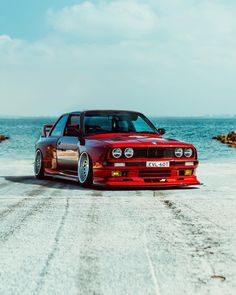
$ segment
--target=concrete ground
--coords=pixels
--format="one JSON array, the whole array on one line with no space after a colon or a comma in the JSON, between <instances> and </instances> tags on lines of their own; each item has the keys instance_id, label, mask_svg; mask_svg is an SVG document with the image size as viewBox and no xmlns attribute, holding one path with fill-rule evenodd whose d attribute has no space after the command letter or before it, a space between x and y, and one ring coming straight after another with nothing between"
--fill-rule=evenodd
<instances>
[{"instance_id":1,"label":"concrete ground","mask_svg":"<svg viewBox=\"0 0 236 295\"><path fill-rule=\"evenodd\" d=\"M174 295L191 294L236 295L236 166L232 164L217 164L205 163L200 166L199 177L204 185L196 189L146 190L89 190L81 188L74 183L48 180L42 181L35 180L32 175L31 164L22 161L11 165L1 165L0 172L0 294L22 294L129 294L136 295L153 294Z\"/></svg>"}]
</instances>

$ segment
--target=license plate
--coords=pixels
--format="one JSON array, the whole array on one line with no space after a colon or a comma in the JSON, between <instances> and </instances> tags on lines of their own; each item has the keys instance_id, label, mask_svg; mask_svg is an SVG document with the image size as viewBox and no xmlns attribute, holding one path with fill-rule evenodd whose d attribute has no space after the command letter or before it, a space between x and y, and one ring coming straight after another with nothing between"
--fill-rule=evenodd
<instances>
[{"instance_id":1,"label":"license plate","mask_svg":"<svg viewBox=\"0 0 236 295\"><path fill-rule=\"evenodd\" d=\"M170 162L166 161L167 162L162 161L164 162L146 162L146 167L150 167L154 168L159 167L170 167Z\"/></svg>"}]
</instances>

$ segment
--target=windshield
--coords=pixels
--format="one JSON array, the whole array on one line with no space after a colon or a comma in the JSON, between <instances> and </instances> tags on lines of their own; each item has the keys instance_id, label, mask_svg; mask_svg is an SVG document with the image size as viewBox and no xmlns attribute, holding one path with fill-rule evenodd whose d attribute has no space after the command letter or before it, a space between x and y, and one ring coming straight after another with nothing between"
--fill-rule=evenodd
<instances>
[{"instance_id":1,"label":"windshield","mask_svg":"<svg viewBox=\"0 0 236 295\"><path fill-rule=\"evenodd\" d=\"M142 115L137 113L121 112L113 112L115 113L110 112L104 113L106 112L95 112L89 113L89 112L85 114L84 121L84 131L86 135L92 134L113 133L152 133L159 134L155 128L151 123L146 117Z\"/></svg>"}]
</instances>

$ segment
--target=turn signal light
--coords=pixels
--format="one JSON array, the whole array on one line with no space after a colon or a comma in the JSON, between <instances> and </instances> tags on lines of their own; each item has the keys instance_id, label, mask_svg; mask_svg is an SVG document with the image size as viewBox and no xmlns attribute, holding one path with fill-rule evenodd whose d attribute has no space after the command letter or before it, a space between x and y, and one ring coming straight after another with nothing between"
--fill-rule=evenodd
<instances>
[{"instance_id":1,"label":"turn signal light","mask_svg":"<svg viewBox=\"0 0 236 295\"><path fill-rule=\"evenodd\" d=\"M187 176L192 176L193 174L193 170L185 170L184 175Z\"/></svg>"},{"instance_id":2,"label":"turn signal light","mask_svg":"<svg viewBox=\"0 0 236 295\"><path fill-rule=\"evenodd\" d=\"M112 171L111 174L112 177L118 177L122 176L122 171Z\"/></svg>"}]
</instances>

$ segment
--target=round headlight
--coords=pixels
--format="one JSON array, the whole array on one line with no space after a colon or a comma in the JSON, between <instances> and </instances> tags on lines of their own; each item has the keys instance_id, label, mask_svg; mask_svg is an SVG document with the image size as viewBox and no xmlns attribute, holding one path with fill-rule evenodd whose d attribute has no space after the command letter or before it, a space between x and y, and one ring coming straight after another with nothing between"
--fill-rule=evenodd
<instances>
[{"instance_id":1,"label":"round headlight","mask_svg":"<svg viewBox=\"0 0 236 295\"><path fill-rule=\"evenodd\" d=\"M188 158L190 158L193 154L193 150L190 148L185 148L184 151L184 156Z\"/></svg>"},{"instance_id":2,"label":"round headlight","mask_svg":"<svg viewBox=\"0 0 236 295\"><path fill-rule=\"evenodd\" d=\"M120 158L122 155L122 150L119 148L114 148L112 151L112 156L115 158Z\"/></svg>"},{"instance_id":3,"label":"round headlight","mask_svg":"<svg viewBox=\"0 0 236 295\"><path fill-rule=\"evenodd\" d=\"M179 158L182 157L184 152L182 148L176 148L175 151L175 156Z\"/></svg>"},{"instance_id":4,"label":"round headlight","mask_svg":"<svg viewBox=\"0 0 236 295\"><path fill-rule=\"evenodd\" d=\"M125 157L128 158L132 158L134 154L134 152L133 148L126 148L124 152Z\"/></svg>"}]
</instances>

